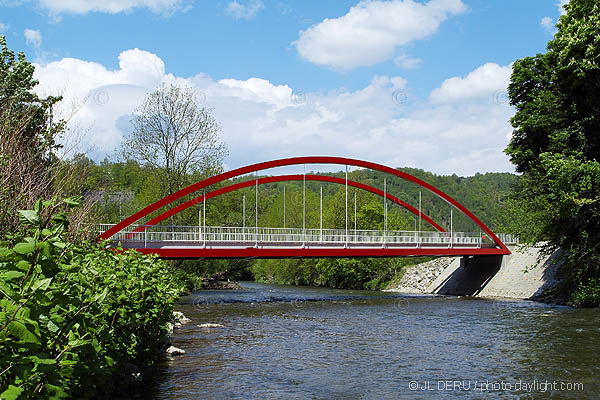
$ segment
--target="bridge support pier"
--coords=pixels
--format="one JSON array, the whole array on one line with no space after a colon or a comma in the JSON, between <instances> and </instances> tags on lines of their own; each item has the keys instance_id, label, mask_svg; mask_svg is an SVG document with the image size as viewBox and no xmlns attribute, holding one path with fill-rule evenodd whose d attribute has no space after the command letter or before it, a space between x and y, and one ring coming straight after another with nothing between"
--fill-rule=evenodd
<instances>
[{"instance_id":1,"label":"bridge support pier","mask_svg":"<svg viewBox=\"0 0 600 400\"><path fill-rule=\"evenodd\" d=\"M481 256L463 256L460 260L460 266L453 271L435 290L435 293L449 295L472 296L479 294L487 284L496 274L501 268L503 257L502 255L483 255Z\"/></svg>"}]
</instances>

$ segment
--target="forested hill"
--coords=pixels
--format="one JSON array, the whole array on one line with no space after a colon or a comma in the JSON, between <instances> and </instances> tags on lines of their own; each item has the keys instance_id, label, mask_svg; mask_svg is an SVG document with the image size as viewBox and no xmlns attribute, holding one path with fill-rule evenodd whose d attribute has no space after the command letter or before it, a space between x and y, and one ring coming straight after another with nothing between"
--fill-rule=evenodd
<instances>
[{"instance_id":1,"label":"forested hill","mask_svg":"<svg viewBox=\"0 0 600 400\"><path fill-rule=\"evenodd\" d=\"M510 173L488 173L465 177L454 175L437 175L420 169L408 168L400 168L398 169L416 177L436 187L452 197L463 205L494 230L505 222L506 215L504 207L512 188L516 185L519 179L518 175ZM392 179L387 183L390 193L413 205L418 205L419 187L409 182L398 179ZM441 216L445 221L448 217L448 207L445 203L433 200L431 195L422 193L422 208L423 212L433 216ZM383 173L376 171L364 170L359 172L374 181L383 181Z\"/></svg>"}]
</instances>

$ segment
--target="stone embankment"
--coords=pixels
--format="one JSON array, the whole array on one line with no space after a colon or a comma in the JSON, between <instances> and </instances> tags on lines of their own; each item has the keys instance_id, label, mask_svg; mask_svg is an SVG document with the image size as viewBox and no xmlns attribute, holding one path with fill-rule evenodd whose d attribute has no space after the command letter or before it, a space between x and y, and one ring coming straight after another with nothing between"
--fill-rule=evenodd
<instances>
[{"instance_id":1,"label":"stone embankment","mask_svg":"<svg viewBox=\"0 0 600 400\"><path fill-rule=\"evenodd\" d=\"M545 290L554 287L559 283L558 274L560 264L556 262L558 254L544 255L541 247L510 247L512 254L507 256L485 256L472 258L464 257L443 257L411 267L405 273L398 284L385 290L395 292L433 294L468 295L483 297L499 297L519 299L538 299Z\"/></svg>"},{"instance_id":2,"label":"stone embankment","mask_svg":"<svg viewBox=\"0 0 600 400\"><path fill-rule=\"evenodd\" d=\"M453 261L457 257L442 257L410 267L404 274L398 283L393 287L389 287L384 291L390 291L408 293L429 293L428 289L431 285Z\"/></svg>"}]
</instances>

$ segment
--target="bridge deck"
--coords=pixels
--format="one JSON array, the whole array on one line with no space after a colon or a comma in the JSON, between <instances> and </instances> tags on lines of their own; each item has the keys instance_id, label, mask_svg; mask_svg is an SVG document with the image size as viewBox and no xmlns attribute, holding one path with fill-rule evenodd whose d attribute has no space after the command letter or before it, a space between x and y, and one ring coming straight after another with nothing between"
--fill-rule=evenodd
<instances>
[{"instance_id":1,"label":"bridge deck","mask_svg":"<svg viewBox=\"0 0 600 400\"><path fill-rule=\"evenodd\" d=\"M467 255L488 255L508 254L505 250L498 247L484 235L477 233L451 232L355 230L324 229L275 228L172 226L133 226L127 231L121 232L110 239L113 244L136 249L144 253L152 253L164 258L279 258L302 257L369 257ZM101 232L109 229L110 225L101 225ZM511 237L505 237L510 243Z\"/></svg>"}]
</instances>

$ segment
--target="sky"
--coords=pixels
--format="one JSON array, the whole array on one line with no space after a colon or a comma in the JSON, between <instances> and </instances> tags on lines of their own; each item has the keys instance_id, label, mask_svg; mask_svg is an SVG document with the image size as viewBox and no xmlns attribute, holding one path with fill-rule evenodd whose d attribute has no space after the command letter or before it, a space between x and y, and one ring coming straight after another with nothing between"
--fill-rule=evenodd
<instances>
[{"instance_id":1,"label":"sky","mask_svg":"<svg viewBox=\"0 0 600 400\"><path fill-rule=\"evenodd\" d=\"M67 153L85 152L95 160L118 160L121 141L131 132L131 114L161 83L191 87L200 106L209 108L221 127L221 138L227 145L226 169L277 158L310 155L330 155L357 158L396 167L415 167L441 174L472 175L478 173L515 171L503 150L510 140L513 109L508 103L506 89L514 60L544 52L567 0L389 0L385 1L197 0L0 0L0 34L6 35L9 48L23 52L36 68L34 76L41 83L35 88L40 95L61 94L64 98L56 114L69 120L69 131L63 139Z\"/></svg>"}]
</instances>

